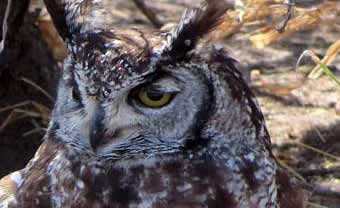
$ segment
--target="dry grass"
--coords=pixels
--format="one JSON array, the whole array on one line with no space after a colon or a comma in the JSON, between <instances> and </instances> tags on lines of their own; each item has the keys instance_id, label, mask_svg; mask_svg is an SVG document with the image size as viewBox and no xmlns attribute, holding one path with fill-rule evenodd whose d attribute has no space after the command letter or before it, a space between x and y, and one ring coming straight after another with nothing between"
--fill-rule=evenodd
<instances>
[{"instance_id":1,"label":"dry grass","mask_svg":"<svg viewBox=\"0 0 340 208\"><path fill-rule=\"evenodd\" d=\"M340 4L335 2L325 2L327 3L320 4L317 8L309 9L295 8L296 16L295 18L291 19L288 23L286 27L285 32L281 33L277 31L277 25L269 25L254 31L249 34L249 38L252 42L255 47L261 49L273 42L280 39L289 37L291 35L296 32L304 30L309 29L316 26L320 24L334 24L340 12L339 8ZM275 13L273 8L267 6L266 10L273 10L271 14Z\"/></svg>"},{"instance_id":2,"label":"dry grass","mask_svg":"<svg viewBox=\"0 0 340 208\"><path fill-rule=\"evenodd\" d=\"M321 24L333 24L339 20L340 10L340 2L329 2L323 3L314 8L308 9L295 7L291 7L292 11L290 11L283 5L284 1L282 0L256 0L240 1L237 2L242 2L236 10L230 11L225 15L225 20L213 34L211 39L218 39L225 38L240 31L244 27L251 25L251 26L258 25L259 28L249 33L248 36L254 47L261 49L275 41L285 38L289 38L293 33L311 28ZM278 26L280 22L273 24L262 26L265 21L269 19L283 19L287 12L291 12L293 16L289 21L282 23L287 25L281 33Z\"/></svg>"},{"instance_id":3,"label":"dry grass","mask_svg":"<svg viewBox=\"0 0 340 208\"><path fill-rule=\"evenodd\" d=\"M339 40L332 44L328 49L326 54L322 60L320 60L317 56L312 53L311 56L312 58L318 65L314 67L310 74L309 73L309 78L310 78L314 79L319 77L322 73L324 70L321 64L327 66L331 64L340 51L340 38Z\"/></svg>"},{"instance_id":4,"label":"dry grass","mask_svg":"<svg viewBox=\"0 0 340 208\"><path fill-rule=\"evenodd\" d=\"M0 133L5 130L7 126L19 120L24 119L29 119L32 124L35 127L27 132L23 133L23 136L28 136L34 133L41 132L45 132L47 126L49 121L51 111L52 110L37 101L32 101L28 100L23 102L1 108L0 109L0 113L5 113L9 111L10 112L4 121L0 125ZM45 96L53 102L55 101L52 96L45 90L37 84L30 80L26 78L22 78L21 80L42 93Z\"/></svg>"}]
</instances>

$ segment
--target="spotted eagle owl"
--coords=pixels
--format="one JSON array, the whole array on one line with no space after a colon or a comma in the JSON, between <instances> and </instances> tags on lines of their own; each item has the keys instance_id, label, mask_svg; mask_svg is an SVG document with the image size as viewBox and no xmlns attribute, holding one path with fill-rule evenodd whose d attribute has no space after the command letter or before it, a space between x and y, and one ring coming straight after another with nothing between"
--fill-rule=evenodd
<instances>
[{"instance_id":1,"label":"spotted eagle owl","mask_svg":"<svg viewBox=\"0 0 340 208\"><path fill-rule=\"evenodd\" d=\"M228 56L222 47L198 44L203 36L216 28L229 6L221 0L209 0L198 7L186 10L177 26L166 32L154 31L136 28L113 27L105 23L101 17L106 12L101 0L44 0L47 8L69 51L59 83L57 99L44 141L33 158L25 168L2 179L0 183L0 207L18 207L22 208L39 207L84 207L145 208L302 208L298 189L291 186L287 176L281 172L271 151L271 145L262 114L254 96L235 66L236 61Z\"/></svg>"}]
</instances>

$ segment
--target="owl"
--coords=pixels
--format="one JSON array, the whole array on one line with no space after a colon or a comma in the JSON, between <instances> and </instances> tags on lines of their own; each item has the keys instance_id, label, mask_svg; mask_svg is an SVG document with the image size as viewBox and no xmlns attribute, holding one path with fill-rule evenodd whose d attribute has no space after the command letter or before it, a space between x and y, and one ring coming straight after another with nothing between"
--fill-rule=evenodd
<instances>
[{"instance_id":1,"label":"owl","mask_svg":"<svg viewBox=\"0 0 340 208\"><path fill-rule=\"evenodd\" d=\"M153 31L149 29L117 27L104 22L106 11L101 0L46 0L44 1L58 31L64 40L69 52L59 82L56 102L48 129L42 144L26 167L7 176L0 181L0 207L18 207L22 208L41 207L141 208L303 208L302 193L299 188L291 184L288 176L281 170L271 151L271 144L262 113L254 96L235 65L236 61L227 55L222 47L201 42L202 37L215 29L230 5L220 0L208 0L197 7L186 10L177 25L167 31Z\"/></svg>"}]
</instances>

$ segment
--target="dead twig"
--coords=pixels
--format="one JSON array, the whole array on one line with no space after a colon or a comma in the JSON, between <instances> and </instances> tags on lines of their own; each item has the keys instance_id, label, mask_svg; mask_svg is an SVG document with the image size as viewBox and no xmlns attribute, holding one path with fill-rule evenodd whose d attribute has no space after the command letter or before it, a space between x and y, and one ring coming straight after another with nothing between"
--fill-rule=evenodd
<instances>
[{"instance_id":1,"label":"dead twig","mask_svg":"<svg viewBox=\"0 0 340 208\"><path fill-rule=\"evenodd\" d=\"M17 113L21 113L27 115L31 117L38 118L40 118L40 114L36 112L32 111L25 110L23 109L17 109L19 108L13 110L13 112Z\"/></svg>"},{"instance_id":2,"label":"dead twig","mask_svg":"<svg viewBox=\"0 0 340 208\"><path fill-rule=\"evenodd\" d=\"M137 7L137 8L141 10L142 12L149 20L155 27L159 29L160 28L164 25L164 23L160 21L156 15L151 9L146 6L144 0L133 0L133 1Z\"/></svg>"},{"instance_id":3,"label":"dead twig","mask_svg":"<svg viewBox=\"0 0 340 208\"><path fill-rule=\"evenodd\" d=\"M9 14L10 13L12 0L8 0L7 6L6 9L5 14L2 25L2 40L0 42L0 55L3 52L6 39L8 28L8 26L7 22Z\"/></svg>"},{"instance_id":4,"label":"dead twig","mask_svg":"<svg viewBox=\"0 0 340 208\"><path fill-rule=\"evenodd\" d=\"M14 109L20 107L30 104L31 104L31 101L26 101L16 104L5 107L4 108L0 108L0 113L3 112Z\"/></svg>"},{"instance_id":5,"label":"dead twig","mask_svg":"<svg viewBox=\"0 0 340 208\"><path fill-rule=\"evenodd\" d=\"M296 171L291 167L282 161L278 160L279 165L283 167L284 168L293 175L297 178L302 181L305 181L304 177L302 176Z\"/></svg>"},{"instance_id":6,"label":"dead twig","mask_svg":"<svg viewBox=\"0 0 340 208\"><path fill-rule=\"evenodd\" d=\"M305 169L307 168L302 169L298 169L297 172L305 177L314 176L323 176L329 174L340 173L340 167L338 166L334 167L328 168L321 168Z\"/></svg>"},{"instance_id":7,"label":"dead twig","mask_svg":"<svg viewBox=\"0 0 340 208\"><path fill-rule=\"evenodd\" d=\"M340 157L338 156L336 156L332 154L328 153L316 148L306 144L299 142L295 141L297 142L293 142L293 143L303 147L310 150L325 156L333 159L337 161L340 161Z\"/></svg>"},{"instance_id":8,"label":"dead twig","mask_svg":"<svg viewBox=\"0 0 340 208\"><path fill-rule=\"evenodd\" d=\"M31 134L44 132L45 133L47 129L43 127L40 125L39 124L37 121L32 118L31 121L31 122L34 127L34 128L22 134L23 137L26 137L31 135Z\"/></svg>"},{"instance_id":9,"label":"dead twig","mask_svg":"<svg viewBox=\"0 0 340 208\"><path fill-rule=\"evenodd\" d=\"M325 138L317 127L315 127L314 131L315 129L315 131L318 135L320 139L323 143L326 143L326 139Z\"/></svg>"},{"instance_id":10,"label":"dead twig","mask_svg":"<svg viewBox=\"0 0 340 208\"><path fill-rule=\"evenodd\" d=\"M289 21L287 23L285 27L284 33L279 33L276 28L276 25L271 25L258 29L254 31L249 34L249 38L255 47L259 49L263 48L267 45L276 40L278 40L289 36L289 35L299 31L305 30L314 26L324 23L330 24L332 22L336 21L334 15L330 16L329 14L339 14L337 3L333 2L327 2L321 4L316 8L312 9L308 9L296 8L297 16Z\"/></svg>"},{"instance_id":11,"label":"dead twig","mask_svg":"<svg viewBox=\"0 0 340 208\"><path fill-rule=\"evenodd\" d=\"M46 132L46 129L44 128L35 128L31 130L26 132L23 134L21 135L24 137L26 137L36 133L45 132Z\"/></svg>"},{"instance_id":12,"label":"dead twig","mask_svg":"<svg viewBox=\"0 0 340 208\"><path fill-rule=\"evenodd\" d=\"M293 10L294 5L295 7L295 0L288 0L288 2L287 3L283 3L287 6L288 10L287 8L287 13L285 19L283 23L280 27L276 29L279 33L281 33L285 32L285 29L288 23L292 16Z\"/></svg>"},{"instance_id":13,"label":"dead twig","mask_svg":"<svg viewBox=\"0 0 340 208\"><path fill-rule=\"evenodd\" d=\"M28 84L29 84L35 88L39 91L41 92L48 98L53 102L54 102L54 100L52 96L45 90L43 89L35 83L32 81L24 77L22 77L21 80Z\"/></svg>"},{"instance_id":14,"label":"dead twig","mask_svg":"<svg viewBox=\"0 0 340 208\"><path fill-rule=\"evenodd\" d=\"M307 202L307 203L310 207L321 208L328 208L328 207L315 203L311 202Z\"/></svg>"},{"instance_id":15,"label":"dead twig","mask_svg":"<svg viewBox=\"0 0 340 208\"><path fill-rule=\"evenodd\" d=\"M5 128L11 121L13 117L14 113L15 112L11 112L7 117L3 123L1 124L0 128L0 132L2 132Z\"/></svg>"},{"instance_id":16,"label":"dead twig","mask_svg":"<svg viewBox=\"0 0 340 208\"><path fill-rule=\"evenodd\" d=\"M300 180L299 184L301 187L307 190L312 192L312 194L314 194L322 196L336 198L340 198L340 192L332 190L331 187L322 186L305 182L301 181Z\"/></svg>"},{"instance_id":17,"label":"dead twig","mask_svg":"<svg viewBox=\"0 0 340 208\"><path fill-rule=\"evenodd\" d=\"M12 111L11 111L3 122L3 123L0 124L0 134L10 123L14 123L12 122L31 116L26 114L19 116L13 116L18 113L21 113L19 112L15 109Z\"/></svg>"},{"instance_id":18,"label":"dead twig","mask_svg":"<svg viewBox=\"0 0 340 208\"><path fill-rule=\"evenodd\" d=\"M320 62L327 66L331 64L336 57L339 52L340 54L340 40L337 40L336 42L331 45L328 49L326 54L324 57ZM315 66L311 72L308 77L313 79L317 78L321 75L323 71L319 63L317 66Z\"/></svg>"},{"instance_id":19,"label":"dead twig","mask_svg":"<svg viewBox=\"0 0 340 208\"><path fill-rule=\"evenodd\" d=\"M32 105L37 109L40 114L40 116L43 122L47 124L49 120L51 111L52 110L47 107L35 101L32 101Z\"/></svg>"}]
</instances>

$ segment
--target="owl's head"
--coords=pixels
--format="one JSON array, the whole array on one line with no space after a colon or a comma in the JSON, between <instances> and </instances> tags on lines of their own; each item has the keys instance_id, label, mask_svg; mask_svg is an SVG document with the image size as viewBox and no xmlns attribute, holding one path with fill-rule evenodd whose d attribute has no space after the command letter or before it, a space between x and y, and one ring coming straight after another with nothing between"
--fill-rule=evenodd
<instances>
[{"instance_id":1,"label":"owl's head","mask_svg":"<svg viewBox=\"0 0 340 208\"><path fill-rule=\"evenodd\" d=\"M197 8L186 10L177 26L168 32L148 31L139 28L125 29L102 22L101 15L106 15L100 1L82 0L57 0L45 2L57 28L66 43L70 53L64 64L63 74L60 80L57 99L50 126L49 132L54 132L61 141L74 147L92 154L103 160L112 160L135 157L140 158L184 152L211 151L220 147L233 147L234 154L239 151L250 152L258 148L269 152L269 139L263 122L263 117L252 94L234 65L235 61L226 55L225 51L221 48L205 45L197 47L199 40L219 24L223 15L230 5L218 0L210 0Z\"/></svg>"}]
</instances>

